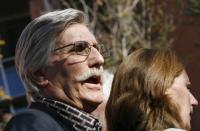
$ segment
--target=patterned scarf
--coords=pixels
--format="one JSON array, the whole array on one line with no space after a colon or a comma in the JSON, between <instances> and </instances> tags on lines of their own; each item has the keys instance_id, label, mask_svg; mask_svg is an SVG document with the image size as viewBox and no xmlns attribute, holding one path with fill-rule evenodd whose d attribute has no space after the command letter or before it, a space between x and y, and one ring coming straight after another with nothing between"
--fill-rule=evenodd
<instances>
[{"instance_id":1,"label":"patterned scarf","mask_svg":"<svg viewBox=\"0 0 200 131\"><path fill-rule=\"evenodd\" d=\"M42 97L39 97L36 101L44 104L56 111L59 115L71 122L73 123L73 127L78 131L101 131L102 129L102 127L99 121L95 118L89 114L85 112L78 110L78 109L71 106L58 101L53 100Z\"/></svg>"}]
</instances>

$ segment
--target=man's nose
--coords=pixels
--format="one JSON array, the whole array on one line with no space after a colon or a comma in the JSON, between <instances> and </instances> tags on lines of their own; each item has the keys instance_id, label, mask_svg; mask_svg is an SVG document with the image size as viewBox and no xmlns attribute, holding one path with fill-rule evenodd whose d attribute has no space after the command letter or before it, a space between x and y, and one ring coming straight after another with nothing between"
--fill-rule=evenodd
<instances>
[{"instance_id":1,"label":"man's nose","mask_svg":"<svg viewBox=\"0 0 200 131\"><path fill-rule=\"evenodd\" d=\"M91 50L90 55L89 53L88 59L89 67L96 67L94 66L98 67L102 66L104 63L104 59L100 52L95 48L92 47Z\"/></svg>"}]
</instances>

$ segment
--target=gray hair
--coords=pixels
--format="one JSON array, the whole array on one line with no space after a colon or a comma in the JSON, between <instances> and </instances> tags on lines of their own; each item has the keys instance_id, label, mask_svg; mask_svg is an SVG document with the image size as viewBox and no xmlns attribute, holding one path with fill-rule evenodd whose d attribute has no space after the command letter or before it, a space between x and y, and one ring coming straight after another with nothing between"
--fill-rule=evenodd
<instances>
[{"instance_id":1,"label":"gray hair","mask_svg":"<svg viewBox=\"0 0 200 131\"><path fill-rule=\"evenodd\" d=\"M56 11L50 12L39 17L29 23L23 31L19 39L16 47L15 62L17 71L20 77L23 82L26 93L30 94L30 95L33 99L36 97L41 95L38 88L36 83L33 80L33 74L44 67L47 63L51 54L54 49L55 45L60 34L69 26L73 23L77 23L86 24L86 19L84 13L78 10L74 9L64 9L66 10Z\"/></svg>"}]
</instances>

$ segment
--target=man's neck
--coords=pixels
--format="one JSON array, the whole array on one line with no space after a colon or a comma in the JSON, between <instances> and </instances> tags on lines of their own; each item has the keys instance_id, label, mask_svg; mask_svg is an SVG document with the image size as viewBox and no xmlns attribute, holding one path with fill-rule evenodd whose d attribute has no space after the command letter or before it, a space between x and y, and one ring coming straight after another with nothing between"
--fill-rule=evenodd
<instances>
[{"instance_id":1,"label":"man's neck","mask_svg":"<svg viewBox=\"0 0 200 131\"><path fill-rule=\"evenodd\" d=\"M92 115L98 119L102 125L103 128L102 131L107 131L107 128L105 114L105 109L107 101L108 100L104 100L103 103L102 103L94 110L90 113Z\"/></svg>"}]
</instances>

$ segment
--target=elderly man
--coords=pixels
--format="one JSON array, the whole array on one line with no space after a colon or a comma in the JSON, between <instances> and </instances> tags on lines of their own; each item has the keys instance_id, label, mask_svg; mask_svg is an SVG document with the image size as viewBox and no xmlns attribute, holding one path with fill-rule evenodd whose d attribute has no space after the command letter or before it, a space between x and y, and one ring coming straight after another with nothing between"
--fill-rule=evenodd
<instances>
[{"instance_id":1,"label":"elderly man","mask_svg":"<svg viewBox=\"0 0 200 131\"><path fill-rule=\"evenodd\" d=\"M97 41L94 36L89 30L86 25L84 14L80 11L73 9L66 9L66 10L50 12L34 20L25 28L20 37L16 49L16 66L18 73L23 81L26 92L31 97L31 103L29 108L25 111L20 113L13 117L6 127L5 131L74 131L72 130L81 131L97 131L102 129L100 122L95 117L91 116L98 113L95 112L97 108L104 100L102 84L102 76L104 59L101 53L102 46Z\"/></svg>"}]
</instances>

